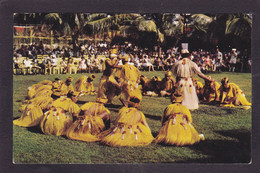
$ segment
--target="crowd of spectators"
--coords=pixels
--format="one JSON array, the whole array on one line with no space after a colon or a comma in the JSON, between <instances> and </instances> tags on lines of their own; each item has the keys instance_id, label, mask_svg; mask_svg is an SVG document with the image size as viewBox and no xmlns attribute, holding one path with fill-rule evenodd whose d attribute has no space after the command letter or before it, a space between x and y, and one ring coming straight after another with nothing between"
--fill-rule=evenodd
<instances>
[{"instance_id":1,"label":"crowd of spectators","mask_svg":"<svg viewBox=\"0 0 260 173\"><path fill-rule=\"evenodd\" d=\"M111 45L105 42L93 43L87 43L79 45L77 49L73 49L68 46L52 46L46 45L41 42L37 44L34 42L29 45L23 45L20 47L14 47L14 70L21 68L25 68L29 74L38 70L41 73L52 73L54 68L58 66L60 67L60 72L65 73L70 72L74 68L76 72L87 72L91 73L96 72L102 72L102 64L105 57L109 57L111 54L118 55L127 53L132 55L129 60L129 63L136 66L140 70L154 71L165 70L170 70L174 62L181 59L180 48L174 47L164 50L156 46L152 50L147 48L141 48L133 44L129 43ZM250 53L247 49L241 50L232 49L227 51L222 51L217 48L215 50L207 51L202 49L198 50L194 50L190 52L192 61L196 62L203 73L227 71L234 72L251 72L251 58Z\"/></svg>"}]
</instances>

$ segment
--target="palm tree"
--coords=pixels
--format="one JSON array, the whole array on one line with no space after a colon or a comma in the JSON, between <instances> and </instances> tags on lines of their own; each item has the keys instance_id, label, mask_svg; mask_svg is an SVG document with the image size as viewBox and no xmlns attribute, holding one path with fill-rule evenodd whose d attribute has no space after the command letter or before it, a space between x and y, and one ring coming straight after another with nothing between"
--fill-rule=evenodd
<instances>
[{"instance_id":1,"label":"palm tree","mask_svg":"<svg viewBox=\"0 0 260 173\"><path fill-rule=\"evenodd\" d=\"M86 13L50 13L46 15L45 16L45 24L48 24L52 26L51 29L64 36L71 36L72 40L73 50L76 51L80 48L79 47L78 40L81 35L86 34L86 27L95 21L97 25L102 23L101 20L106 20L108 19L108 15L104 13L96 13L92 14ZM101 28L96 28L92 29L97 31Z\"/></svg>"},{"instance_id":2,"label":"palm tree","mask_svg":"<svg viewBox=\"0 0 260 173\"><path fill-rule=\"evenodd\" d=\"M208 32L208 36L209 42L213 43L216 45L223 45L224 48L229 46L229 45L237 47L246 48L250 48L251 38L252 20L252 16L249 14L218 14L213 17L214 21L209 25Z\"/></svg>"}]
</instances>

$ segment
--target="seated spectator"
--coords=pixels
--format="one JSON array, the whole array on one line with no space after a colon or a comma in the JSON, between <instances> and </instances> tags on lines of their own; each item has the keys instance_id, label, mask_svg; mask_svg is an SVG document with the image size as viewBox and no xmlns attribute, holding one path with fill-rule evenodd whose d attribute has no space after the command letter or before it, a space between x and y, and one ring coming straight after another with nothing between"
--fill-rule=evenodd
<instances>
[{"instance_id":1,"label":"seated spectator","mask_svg":"<svg viewBox=\"0 0 260 173\"><path fill-rule=\"evenodd\" d=\"M22 67L22 63L21 60L17 59L19 58L17 57L15 58L13 64L14 62L14 68L17 69L21 68Z\"/></svg>"},{"instance_id":2,"label":"seated spectator","mask_svg":"<svg viewBox=\"0 0 260 173\"><path fill-rule=\"evenodd\" d=\"M68 66L67 67L69 73L70 69L70 68L75 66L73 57L70 56L68 62Z\"/></svg>"},{"instance_id":3,"label":"seated spectator","mask_svg":"<svg viewBox=\"0 0 260 173\"><path fill-rule=\"evenodd\" d=\"M62 58L61 62L60 63L61 73L65 73L63 72L67 73L68 64L67 63L65 58Z\"/></svg>"},{"instance_id":4,"label":"seated spectator","mask_svg":"<svg viewBox=\"0 0 260 173\"><path fill-rule=\"evenodd\" d=\"M51 66L53 67L57 67L58 63L58 61L55 55L51 55Z\"/></svg>"},{"instance_id":5,"label":"seated spectator","mask_svg":"<svg viewBox=\"0 0 260 173\"><path fill-rule=\"evenodd\" d=\"M25 68L28 69L28 73L30 73L31 75L32 71L31 73L32 65L32 61L27 57L23 62Z\"/></svg>"},{"instance_id":6,"label":"seated spectator","mask_svg":"<svg viewBox=\"0 0 260 173\"><path fill-rule=\"evenodd\" d=\"M141 66L141 64L139 58L137 54L135 54L133 58L133 62L136 68L137 67L139 70Z\"/></svg>"},{"instance_id":7,"label":"seated spectator","mask_svg":"<svg viewBox=\"0 0 260 173\"><path fill-rule=\"evenodd\" d=\"M154 71L154 69L153 65L148 57L148 55L144 55L143 60L144 60L142 64L142 66L145 68L143 69L147 69L147 67L149 72L152 68L152 71Z\"/></svg>"},{"instance_id":8,"label":"seated spectator","mask_svg":"<svg viewBox=\"0 0 260 173\"><path fill-rule=\"evenodd\" d=\"M82 56L80 61L79 64L79 69L81 73L86 71L87 70L87 66L85 58Z\"/></svg>"},{"instance_id":9,"label":"seated spectator","mask_svg":"<svg viewBox=\"0 0 260 173\"><path fill-rule=\"evenodd\" d=\"M158 71L159 69L160 71L160 67L163 71L165 70L164 67L163 59L158 57L157 57L155 61L155 65Z\"/></svg>"}]
</instances>

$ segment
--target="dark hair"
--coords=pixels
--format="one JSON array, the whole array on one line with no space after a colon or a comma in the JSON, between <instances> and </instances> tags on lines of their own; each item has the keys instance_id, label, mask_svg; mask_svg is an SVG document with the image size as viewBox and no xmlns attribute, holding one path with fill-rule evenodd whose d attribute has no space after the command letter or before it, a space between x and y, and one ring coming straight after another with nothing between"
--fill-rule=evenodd
<instances>
[{"instance_id":1,"label":"dark hair","mask_svg":"<svg viewBox=\"0 0 260 173\"><path fill-rule=\"evenodd\" d=\"M182 58L186 58L190 56L190 53L185 53L181 54Z\"/></svg>"}]
</instances>

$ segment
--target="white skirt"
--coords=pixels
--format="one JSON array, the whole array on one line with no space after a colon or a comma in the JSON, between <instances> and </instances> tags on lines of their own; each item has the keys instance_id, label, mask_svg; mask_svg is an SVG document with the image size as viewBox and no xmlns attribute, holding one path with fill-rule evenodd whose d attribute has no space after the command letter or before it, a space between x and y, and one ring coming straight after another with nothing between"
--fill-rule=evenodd
<instances>
[{"instance_id":1,"label":"white skirt","mask_svg":"<svg viewBox=\"0 0 260 173\"><path fill-rule=\"evenodd\" d=\"M177 83L177 87L184 87L182 88L183 94L182 105L186 106L187 108L191 110L198 109L199 107L199 100L197 95L196 92L195 86L194 86L191 78L186 78L186 81L185 78L181 78L179 82Z\"/></svg>"}]
</instances>

